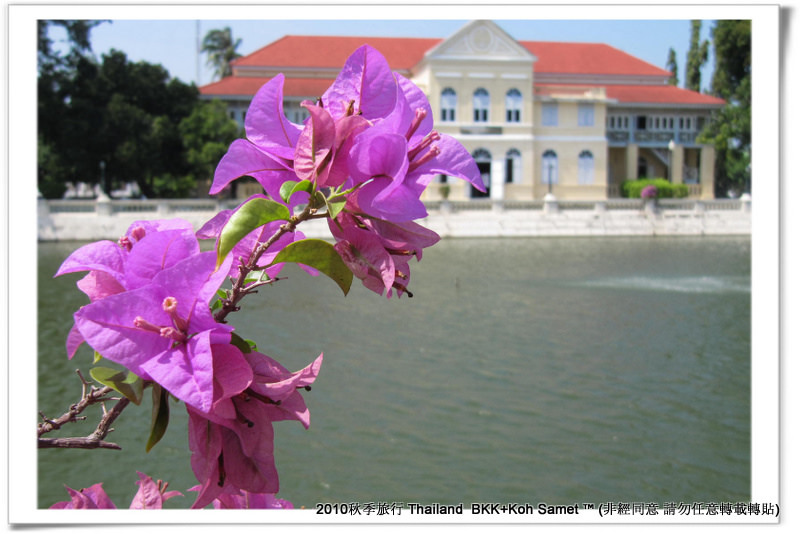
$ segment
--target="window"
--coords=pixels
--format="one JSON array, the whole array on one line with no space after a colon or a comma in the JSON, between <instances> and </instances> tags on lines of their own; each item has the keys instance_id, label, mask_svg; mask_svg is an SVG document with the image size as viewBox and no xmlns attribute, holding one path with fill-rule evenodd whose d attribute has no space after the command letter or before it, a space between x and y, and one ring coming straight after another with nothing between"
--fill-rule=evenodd
<instances>
[{"instance_id":1,"label":"window","mask_svg":"<svg viewBox=\"0 0 800 534\"><path fill-rule=\"evenodd\" d=\"M542 184L554 185L558 183L558 158L555 152L551 150L547 150L543 155L542 160Z\"/></svg>"},{"instance_id":2,"label":"window","mask_svg":"<svg viewBox=\"0 0 800 534\"><path fill-rule=\"evenodd\" d=\"M639 157L637 163L637 178L644 178L649 177L647 160L643 157Z\"/></svg>"},{"instance_id":3,"label":"window","mask_svg":"<svg viewBox=\"0 0 800 534\"><path fill-rule=\"evenodd\" d=\"M558 126L558 104L554 102L547 102L542 104L542 126Z\"/></svg>"},{"instance_id":4,"label":"window","mask_svg":"<svg viewBox=\"0 0 800 534\"><path fill-rule=\"evenodd\" d=\"M578 126L594 126L594 104L578 104Z\"/></svg>"},{"instance_id":5,"label":"window","mask_svg":"<svg viewBox=\"0 0 800 534\"><path fill-rule=\"evenodd\" d=\"M594 162L592 152L585 150L580 153L578 160L578 183L581 185L591 185L594 181Z\"/></svg>"},{"instance_id":6,"label":"window","mask_svg":"<svg viewBox=\"0 0 800 534\"><path fill-rule=\"evenodd\" d=\"M609 115L607 118L607 126L609 130L627 130L629 122L627 116L617 115Z\"/></svg>"},{"instance_id":7,"label":"window","mask_svg":"<svg viewBox=\"0 0 800 534\"><path fill-rule=\"evenodd\" d=\"M636 129L639 130L646 130L647 128L647 116L643 115L640 115L636 117Z\"/></svg>"},{"instance_id":8,"label":"window","mask_svg":"<svg viewBox=\"0 0 800 534\"><path fill-rule=\"evenodd\" d=\"M519 183L521 180L521 155L519 151L515 149L510 149L506 154L505 181L507 183Z\"/></svg>"},{"instance_id":9,"label":"window","mask_svg":"<svg viewBox=\"0 0 800 534\"><path fill-rule=\"evenodd\" d=\"M474 120L476 122L488 122L489 102L489 92L482 88L478 88L474 93L473 98Z\"/></svg>"},{"instance_id":10,"label":"window","mask_svg":"<svg viewBox=\"0 0 800 534\"><path fill-rule=\"evenodd\" d=\"M674 117L670 116L655 116L651 117L648 117L647 123L648 129L663 131L670 131L674 129L675 123ZM680 118L678 122L680 128L683 128L683 118Z\"/></svg>"},{"instance_id":11,"label":"window","mask_svg":"<svg viewBox=\"0 0 800 534\"><path fill-rule=\"evenodd\" d=\"M510 89L506 95L506 122L521 122L522 94L516 89Z\"/></svg>"},{"instance_id":12,"label":"window","mask_svg":"<svg viewBox=\"0 0 800 534\"><path fill-rule=\"evenodd\" d=\"M441 122L451 122L455 121L455 116L457 104L457 96L455 91L451 88L446 88L442 91L441 98Z\"/></svg>"}]
</instances>

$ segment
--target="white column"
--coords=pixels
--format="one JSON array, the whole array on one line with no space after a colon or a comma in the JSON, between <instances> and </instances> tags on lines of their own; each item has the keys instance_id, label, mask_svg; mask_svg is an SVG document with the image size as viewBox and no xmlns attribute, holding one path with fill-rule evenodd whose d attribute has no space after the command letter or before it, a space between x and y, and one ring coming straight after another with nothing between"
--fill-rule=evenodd
<instances>
[{"instance_id":1,"label":"white column","mask_svg":"<svg viewBox=\"0 0 800 534\"><path fill-rule=\"evenodd\" d=\"M490 196L493 201L500 201L504 200L504 196L505 174L504 170L505 162L502 158L498 160L492 160L491 166L490 187Z\"/></svg>"}]
</instances>

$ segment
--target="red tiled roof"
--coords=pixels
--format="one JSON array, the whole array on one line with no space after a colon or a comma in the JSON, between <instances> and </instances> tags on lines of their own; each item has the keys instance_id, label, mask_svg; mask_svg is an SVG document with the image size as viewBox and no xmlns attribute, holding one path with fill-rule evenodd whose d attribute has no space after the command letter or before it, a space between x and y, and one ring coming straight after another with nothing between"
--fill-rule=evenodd
<instances>
[{"instance_id":1,"label":"red tiled roof","mask_svg":"<svg viewBox=\"0 0 800 534\"><path fill-rule=\"evenodd\" d=\"M426 52L442 41L442 39L418 38L356 37L339 36L289 36L282 38L250 54L234 61L233 66L302 67L331 68L340 69L351 53L363 44L369 44L380 51L394 70L408 70L419 62Z\"/></svg>"},{"instance_id":2,"label":"red tiled roof","mask_svg":"<svg viewBox=\"0 0 800 534\"><path fill-rule=\"evenodd\" d=\"M697 105L722 106L726 103L723 99L670 85L606 85L606 96L624 103L682 104Z\"/></svg>"},{"instance_id":3,"label":"red tiled roof","mask_svg":"<svg viewBox=\"0 0 800 534\"><path fill-rule=\"evenodd\" d=\"M260 77L229 76L217 82L200 87L200 93L204 95L223 96L246 96L251 97L266 83L272 78ZM284 84L284 96L290 96L310 98L321 96L324 92L333 82L335 78L286 78Z\"/></svg>"},{"instance_id":4,"label":"red tiled roof","mask_svg":"<svg viewBox=\"0 0 800 534\"><path fill-rule=\"evenodd\" d=\"M621 103L662 104L721 106L726 103L723 99L670 85L624 85L610 84L606 85L600 84L595 85L585 84L545 84L535 83L535 93L539 95L572 94L579 96L585 91L592 88L604 88L607 98L615 100Z\"/></svg>"},{"instance_id":5,"label":"red tiled roof","mask_svg":"<svg viewBox=\"0 0 800 534\"><path fill-rule=\"evenodd\" d=\"M670 72L653 65L606 44L586 43L549 42L520 41L520 44L537 57L538 61L533 65L536 73L607 75L654 76L670 76Z\"/></svg>"},{"instance_id":6,"label":"red tiled roof","mask_svg":"<svg viewBox=\"0 0 800 534\"><path fill-rule=\"evenodd\" d=\"M421 60L426 52L444 40L436 38L401 38L333 36L290 36L282 38L248 55L234 61L233 66L332 68L339 69L355 49L364 44L368 44L379 50L386 58L392 68L398 70L409 70ZM655 76L670 76L669 72L606 44L532 41L520 41L521 45L539 58L535 66L537 72L567 74L597 74Z\"/></svg>"}]
</instances>

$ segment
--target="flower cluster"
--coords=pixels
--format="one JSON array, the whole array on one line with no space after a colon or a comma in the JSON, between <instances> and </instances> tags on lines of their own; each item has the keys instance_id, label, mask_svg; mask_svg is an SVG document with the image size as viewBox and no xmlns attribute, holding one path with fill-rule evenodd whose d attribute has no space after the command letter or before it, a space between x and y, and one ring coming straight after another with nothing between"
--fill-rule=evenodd
<instances>
[{"instance_id":1,"label":"flower cluster","mask_svg":"<svg viewBox=\"0 0 800 534\"><path fill-rule=\"evenodd\" d=\"M308 427L308 414L301 396L293 388L304 388L313 382L321 365L322 355L307 368L293 375L267 356L253 351L238 341L231 326L216 321L211 312L211 303L230 270L230 258L217 269L215 252L201 252L198 239L188 222L177 219L164 221L136 221L118 242L102 241L79 247L64 262L56 274L89 271L77 284L92 301L74 314L75 322L66 342L70 358L84 341L105 359L120 364L144 381L157 384L185 403L190 415L190 436L197 436L199 427L217 438L224 437L226 454L223 459L222 440L213 441L220 446L214 449L202 440L191 440L193 456L192 465L198 478L206 487L194 505L201 508L224 494L237 499L243 491L255 494L278 492L278 480L272 449L272 421L295 418ZM212 470L215 486L208 488ZM215 470L205 469L212 463Z\"/></svg>"},{"instance_id":2,"label":"flower cluster","mask_svg":"<svg viewBox=\"0 0 800 534\"><path fill-rule=\"evenodd\" d=\"M211 189L212 194L219 193L233 180L243 176L253 177L262 185L268 197L293 207L304 202L314 202L316 192L327 192L328 221L340 256L367 288L390 297L393 290L399 295L407 291L410 256L421 258L421 251L438 240L438 235L411 221L427 216L427 212L420 196L436 175L449 175L464 179L480 190L485 190L476 163L463 146L452 137L434 130L431 108L423 92L403 76L393 73L383 55L365 44L351 55L336 80L315 104L307 100L301 104L310 114L304 125L293 124L284 116L282 107L284 76L278 75L260 89L254 98L246 115L245 127L247 138L235 141L218 166Z\"/></svg>"},{"instance_id":3,"label":"flower cluster","mask_svg":"<svg viewBox=\"0 0 800 534\"><path fill-rule=\"evenodd\" d=\"M280 489L273 451L273 421L296 420L308 429L310 418L301 390L308 390L320 371L322 354L302 370L292 373L237 334L226 321L227 315L238 310L240 300L265 284L273 283L285 262L294 262L312 274L326 273L347 293L354 276L379 295L409 294L410 260L438 241L439 235L412 221L428 215L420 196L434 177L443 174L461 178L484 190L475 161L455 139L434 130L430 105L422 91L408 80L392 72L384 58L374 49L363 45L347 61L338 77L317 102L302 102L310 116L301 126L288 121L282 110L284 76L278 75L260 89L246 114L246 139L235 140L217 167L210 193L217 194L238 177L252 176L264 187L264 194L253 195L235 209L222 211L196 231L184 220L136 221L118 242L102 241L82 246L66 259L56 274L88 272L77 284L91 301L76 312L66 347L70 359L85 341L98 356L127 368L125 384L138 384L138 388L121 389L118 381L103 382L104 372L91 375L139 404L144 387L153 387L153 428L148 444L148 451L164 433L169 410L160 408L171 395L184 403L188 412L191 465L198 482L193 508L292 507L275 496ZM61 508L113 508L99 484L78 492L68 488L72 501L55 505ZM296 227L306 220L325 217L335 243L307 239ZM152 491L153 481L141 474L141 508L158 507L175 492ZM199 239L214 239L215 250L202 252Z\"/></svg>"},{"instance_id":4,"label":"flower cluster","mask_svg":"<svg viewBox=\"0 0 800 534\"><path fill-rule=\"evenodd\" d=\"M647 185L642 189L640 194L642 199L654 199L657 197L658 193L657 187L654 185Z\"/></svg>"},{"instance_id":5,"label":"flower cluster","mask_svg":"<svg viewBox=\"0 0 800 534\"><path fill-rule=\"evenodd\" d=\"M166 491L168 485L160 480L154 482L152 478L141 472L137 472L139 479L136 483L139 488L130 505L130 509L162 509L164 501L177 496L183 496L179 491ZM71 500L56 503L49 508L54 509L117 509L102 487L102 482L79 491L65 486Z\"/></svg>"}]
</instances>

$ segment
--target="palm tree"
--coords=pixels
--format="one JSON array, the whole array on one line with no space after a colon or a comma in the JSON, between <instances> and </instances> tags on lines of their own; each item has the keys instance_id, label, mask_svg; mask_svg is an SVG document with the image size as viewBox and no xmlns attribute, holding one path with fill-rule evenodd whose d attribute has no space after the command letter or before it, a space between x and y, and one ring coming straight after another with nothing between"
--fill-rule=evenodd
<instances>
[{"instance_id":1,"label":"palm tree","mask_svg":"<svg viewBox=\"0 0 800 534\"><path fill-rule=\"evenodd\" d=\"M234 43L230 26L220 30L210 30L205 36L203 42L201 51L208 54L207 64L215 69L215 77L220 78L231 75L232 71L230 64L233 60L243 56L235 51L241 44L241 39L237 39Z\"/></svg>"}]
</instances>

